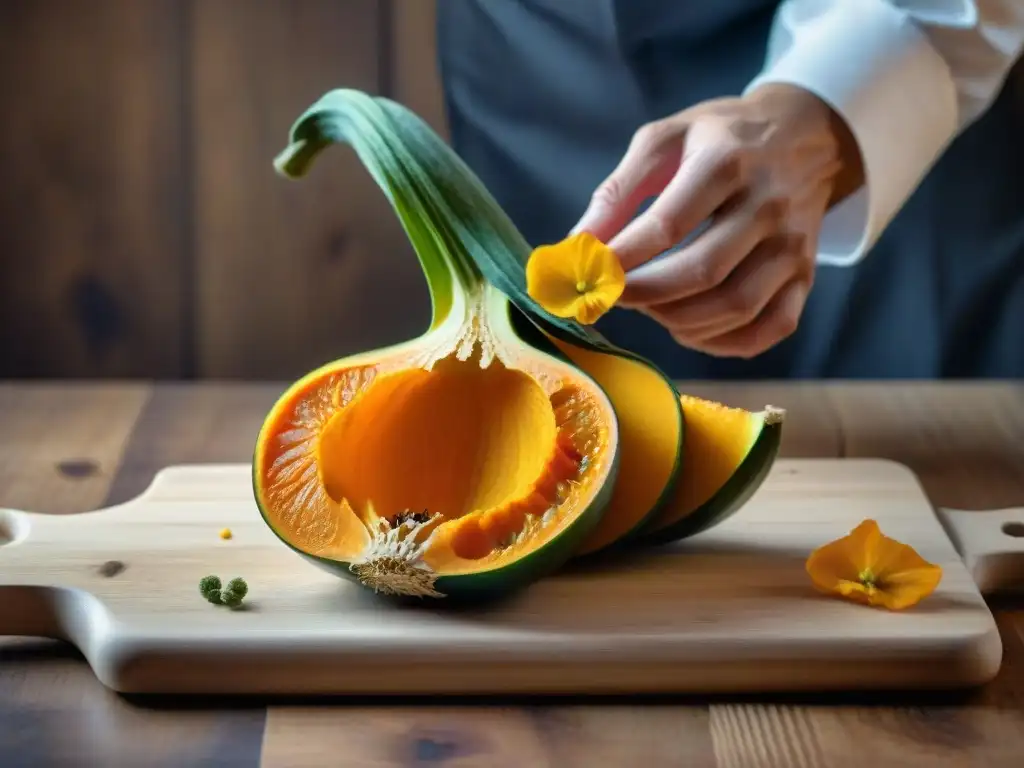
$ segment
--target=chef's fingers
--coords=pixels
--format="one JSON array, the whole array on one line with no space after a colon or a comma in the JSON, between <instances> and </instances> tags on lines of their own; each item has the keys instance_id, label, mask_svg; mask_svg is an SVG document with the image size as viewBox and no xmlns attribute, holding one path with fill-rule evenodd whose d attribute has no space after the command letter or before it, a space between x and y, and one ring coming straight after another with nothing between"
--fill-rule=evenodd
<instances>
[{"instance_id":1,"label":"chef's fingers","mask_svg":"<svg viewBox=\"0 0 1024 768\"><path fill-rule=\"evenodd\" d=\"M627 225L609 241L610 247L617 253L625 269L629 271L680 243L694 230L732 197L740 194L745 190L749 151L727 130L725 121L708 120L692 124L686 132L683 157L677 171L651 206Z\"/></svg>"},{"instance_id":2,"label":"chef's fingers","mask_svg":"<svg viewBox=\"0 0 1024 768\"><path fill-rule=\"evenodd\" d=\"M585 230L606 243L618 234L634 215L646 199L658 195L672 179L678 168L682 150L681 137L685 127L678 119L667 118L644 126L637 131L617 167L593 192L587 209L572 230L573 234Z\"/></svg>"}]
</instances>

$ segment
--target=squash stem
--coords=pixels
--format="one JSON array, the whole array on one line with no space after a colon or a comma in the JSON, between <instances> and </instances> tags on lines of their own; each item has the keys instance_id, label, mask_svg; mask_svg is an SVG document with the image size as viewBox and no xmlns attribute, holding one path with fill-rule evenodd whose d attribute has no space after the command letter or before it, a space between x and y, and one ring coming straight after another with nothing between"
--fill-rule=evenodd
<instances>
[{"instance_id":1,"label":"squash stem","mask_svg":"<svg viewBox=\"0 0 1024 768\"><path fill-rule=\"evenodd\" d=\"M483 283L483 276L452 225L442 201L435 198L423 183L424 172L417 159L398 141L389 118L375 101L364 94L346 90L329 92L302 115L292 127L290 144L274 159L275 169L283 176L295 179L305 175L321 152L332 143L347 144L354 149L364 166L384 193L401 221L424 274L432 304L431 329L438 327L451 311L453 303L453 281L470 294Z\"/></svg>"}]
</instances>

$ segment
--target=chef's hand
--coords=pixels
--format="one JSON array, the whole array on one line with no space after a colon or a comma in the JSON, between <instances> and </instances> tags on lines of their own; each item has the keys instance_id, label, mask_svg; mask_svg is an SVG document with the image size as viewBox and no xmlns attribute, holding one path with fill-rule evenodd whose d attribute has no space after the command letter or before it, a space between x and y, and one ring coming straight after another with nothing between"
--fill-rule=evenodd
<instances>
[{"instance_id":1,"label":"chef's hand","mask_svg":"<svg viewBox=\"0 0 1024 768\"><path fill-rule=\"evenodd\" d=\"M573 231L587 230L614 248L627 272L627 284L618 305L635 308L662 324L680 344L716 356L753 357L788 337L796 328L814 278L818 234L827 209L861 185L863 173L855 143L839 117L818 97L794 86L770 84L742 98L726 98L706 102L639 129L619 165L595 192L589 207ZM681 249L651 264L651 258L677 245L704 222L709 226ZM640 205L651 196L656 198L645 212L633 219Z\"/></svg>"}]
</instances>

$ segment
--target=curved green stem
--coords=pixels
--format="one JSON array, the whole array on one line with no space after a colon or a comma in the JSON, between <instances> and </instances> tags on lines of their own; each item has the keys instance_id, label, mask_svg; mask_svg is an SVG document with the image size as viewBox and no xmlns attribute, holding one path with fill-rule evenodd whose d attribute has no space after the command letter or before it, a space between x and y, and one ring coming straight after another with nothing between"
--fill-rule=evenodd
<instances>
[{"instance_id":1,"label":"curved green stem","mask_svg":"<svg viewBox=\"0 0 1024 768\"><path fill-rule=\"evenodd\" d=\"M305 112L292 127L289 144L273 162L277 171L286 177L297 178L304 176L322 151L333 143L344 143L351 146L392 205L405 230L426 278L432 302L431 329L440 324L451 310L454 279L468 292L483 283L483 277L450 228L422 178L417 178L413 162L400 137L395 135L391 121L376 100L357 91L337 90L327 94Z\"/></svg>"}]
</instances>

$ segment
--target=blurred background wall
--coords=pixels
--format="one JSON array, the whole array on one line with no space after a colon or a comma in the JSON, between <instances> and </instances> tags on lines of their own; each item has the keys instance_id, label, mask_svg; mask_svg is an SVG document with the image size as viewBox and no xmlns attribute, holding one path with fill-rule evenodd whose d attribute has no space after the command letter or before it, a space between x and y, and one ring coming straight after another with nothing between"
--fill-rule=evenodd
<instances>
[{"instance_id":1,"label":"blurred background wall","mask_svg":"<svg viewBox=\"0 0 1024 768\"><path fill-rule=\"evenodd\" d=\"M331 148L303 181L291 182L276 176L271 165L297 115L327 90L345 85L392 97L411 107L446 137L435 51L435 0L0 0L0 378L197 378L292 379L327 360L419 334L427 324L429 303L423 280L404 233L380 192L348 147ZM1024 60L1007 83L1024 105Z\"/></svg>"},{"instance_id":2,"label":"blurred background wall","mask_svg":"<svg viewBox=\"0 0 1024 768\"><path fill-rule=\"evenodd\" d=\"M434 53L434 0L0 0L0 378L55 377L239 378L288 379L337 356L419 334L427 324L429 301L418 266L389 205L349 149L329 150L304 181L288 182L275 175L271 164L297 115L328 89L345 85L396 98L446 135Z\"/></svg>"}]
</instances>

